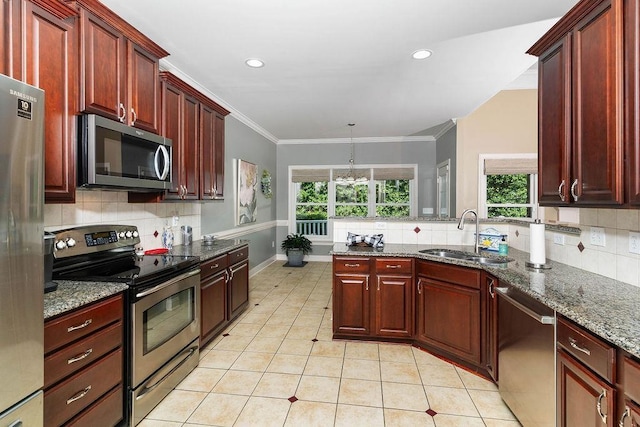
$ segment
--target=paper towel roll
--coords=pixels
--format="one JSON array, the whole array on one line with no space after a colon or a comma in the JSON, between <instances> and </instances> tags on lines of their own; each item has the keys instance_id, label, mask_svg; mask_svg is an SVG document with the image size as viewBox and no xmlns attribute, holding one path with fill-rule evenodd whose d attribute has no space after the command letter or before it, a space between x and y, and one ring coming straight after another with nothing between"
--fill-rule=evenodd
<instances>
[{"instance_id":1,"label":"paper towel roll","mask_svg":"<svg viewBox=\"0 0 640 427\"><path fill-rule=\"evenodd\" d=\"M530 224L530 263L535 264L545 264L546 260L545 247L545 224L537 222Z\"/></svg>"}]
</instances>

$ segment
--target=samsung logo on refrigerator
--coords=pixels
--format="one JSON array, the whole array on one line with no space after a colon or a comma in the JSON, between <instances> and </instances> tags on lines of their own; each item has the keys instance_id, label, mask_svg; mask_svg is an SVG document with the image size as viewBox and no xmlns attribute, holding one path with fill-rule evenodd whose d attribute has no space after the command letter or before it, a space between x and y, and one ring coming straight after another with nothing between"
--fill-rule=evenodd
<instances>
[{"instance_id":1,"label":"samsung logo on refrigerator","mask_svg":"<svg viewBox=\"0 0 640 427\"><path fill-rule=\"evenodd\" d=\"M20 98L25 99L32 102L37 102L37 98L33 96L11 89L10 88L9 93L12 95Z\"/></svg>"}]
</instances>

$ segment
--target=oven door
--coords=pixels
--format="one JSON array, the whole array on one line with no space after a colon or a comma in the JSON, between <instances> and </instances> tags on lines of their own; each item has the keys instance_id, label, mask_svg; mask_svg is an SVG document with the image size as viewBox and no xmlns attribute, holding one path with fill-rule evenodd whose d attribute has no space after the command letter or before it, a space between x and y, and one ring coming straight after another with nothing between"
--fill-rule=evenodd
<instances>
[{"instance_id":1,"label":"oven door","mask_svg":"<svg viewBox=\"0 0 640 427\"><path fill-rule=\"evenodd\" d=\"M199 290L200 284L199 268L189 271L155 286L143 290L133 289L134 295L132 306L132 331L131 340L133 358L132 363L132 388L136 388L147 378L162 367L179 353L188 345L198 338L200 333L200 294Z\"/></svg>"}]
</instances>

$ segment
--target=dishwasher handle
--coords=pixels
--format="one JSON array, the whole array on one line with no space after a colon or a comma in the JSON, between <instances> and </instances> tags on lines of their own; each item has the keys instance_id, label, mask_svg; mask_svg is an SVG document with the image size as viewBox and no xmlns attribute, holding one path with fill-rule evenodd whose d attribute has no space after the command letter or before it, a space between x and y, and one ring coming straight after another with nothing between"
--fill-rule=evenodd
<instances>
[{"instance_id":1,"label":"dishwasher handle","mask_svg":"<svg viewBox=\"0 0 640 427\"><path fill-rule=\"evenodd\" d=\"M507 292L509 288L502 287L498 287L494 289L507 301L529 316L537 321L542 324L546 324L551 325L555 324L555 320L554 316L548 316L540 314L509 296Z\"/></svg>"}]
</instances>

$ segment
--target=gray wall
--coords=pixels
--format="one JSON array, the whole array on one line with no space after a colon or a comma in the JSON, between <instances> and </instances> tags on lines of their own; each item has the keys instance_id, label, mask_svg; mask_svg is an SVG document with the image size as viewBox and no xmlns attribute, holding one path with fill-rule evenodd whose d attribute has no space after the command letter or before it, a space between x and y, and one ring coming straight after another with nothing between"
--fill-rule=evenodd
<instances>
[{"instance_id":1,"label":"gray wall","mask_svg":"<svg viewBox=\"0 0 640 427\"><path fill-rule=\"evenodd\" d=\"M382 164L418 164L418 215L422 212L423 207L435 207L436 199L435 185L436 163L436 142L384 142L380 143L355 143L355 164L369 165ZM350 144L310 144L278 144L277 149L277 184L274 191L279 195L277 199L277 218L281 220L288 220L288 166L293 165L329 165L334 166L347 165L350 155ZM277 243L286 236L287 227L278 227Z\"/></svg>"},{"instance_id":2,"label":"gray wall","mask_svg":"<svg viewBox=\"0 0 640 427\"><path fill-rule=\"evenodd\" d=\"M234 163L239 159L246 160L257 165L259 177L264 169L268 170L272 176L273 195L271 199L266 199L260 190L258 193L257 224L276 220L276 205L275 201L278 193L275 184L277 180L276 161L276 144L261 135L231 116L227 116L225 120L225 166L224 201L213 201L203 202L201 213L201 222L202 234L207 234L236 229L241 227L235 225L236 180ZM271 246L275 239L275 227L244 235L240 238L251 240L250 249L250 265L253 266L261 263L275 255L275 249Z\"/></svg>"},{"instance_id":3,"label":"gray wall","mask_svg":"<svg viewBox=\"0 0 640 427\"><path fill-rule=\"evenodd\" d=\"M436 165L449 159L450 161L450 211L450 216L455 218L456 212L456 190L457 150L456 146L457 136L457 126L454 126L443 135L437 139L436 146Z\"/></svg>"}]
</instances>

